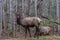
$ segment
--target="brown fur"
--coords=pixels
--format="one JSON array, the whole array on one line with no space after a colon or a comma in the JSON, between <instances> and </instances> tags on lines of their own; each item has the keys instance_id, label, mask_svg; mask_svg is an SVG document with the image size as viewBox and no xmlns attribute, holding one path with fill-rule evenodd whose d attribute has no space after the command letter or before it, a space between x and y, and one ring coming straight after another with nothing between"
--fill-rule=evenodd
<instances>
[{"instance_id":1,"label":"brown fur","mask_svg":"<svg viewBox=\"0 0 60 40\"><path fill-rule=\"evenodd\" d=\"M30 36L31 38L31 35L29 27L36 27L36 31L35 36L37 34L38 37L39 25L41 20L42 21L39 17L25 17L22 19L21 20L18 16L17 20L17 24L18 24L24 27L25 29L25 38L28 30Z\"/></svg>"},{"instance_id":2,"label":"brown fur","mask_svg":"<svg viewBox=\"0 0 60 40\"><path fill-rule=\"evenodd\" d=\"M25 25L23 26L28 25L35 25L36 26L40 23L41 19L37 17L27 17L21 20L23 21L21 21L22 25Z\"/></svg>"},{"instance_id":3,"label":"brown fur","mask_svg":"<svg viewBox=\"0 0 60 40\"><path fill-rule=\"evenodd\" d=\"M45 27L40 27L40 30L39 35L43 36L42 35L44 36L45 35L52 35L53 34L53 30L52 27L48 26L43 26Z\"/></svg>"}]
</instances>

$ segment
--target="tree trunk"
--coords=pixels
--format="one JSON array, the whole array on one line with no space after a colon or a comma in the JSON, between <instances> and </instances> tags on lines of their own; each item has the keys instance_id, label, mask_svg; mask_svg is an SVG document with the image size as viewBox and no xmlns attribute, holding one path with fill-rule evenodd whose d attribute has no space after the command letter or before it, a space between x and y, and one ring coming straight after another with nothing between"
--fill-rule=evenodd
<instances>
[{"instance_id":1,"label":"tree trunk","mask_svg":"<svg viewBox=\"0 0 60 40\"><path fill-rule=\"evenodd\" d=\"M10 29L13 35L11 36L16 37L16 24L15 26L16 22L15 24L16 20L15 18L17 17L15 17L16 9L16 0L10 0L10 28L12 29Z\"/></svg>"},{"instance_id":2,"label":"tree trunk","mask_svg":"<svg viewBox=\"0 0 60 40\"><path fill-rule=\"evenodd\" d=\"M0 0L0 38L1 38L2 26L3 25L2 22L2 2L4 1Z\"/></svg>"},{"instance_id":3,"label":"tree trunk","mask_svg":"<svg viewBox=\"0 0 60 40\"><path fill-rule=\"evenodd\" d=\"M3 22L4 26L3 24L4 28L4 32L6 29L7 25L6 21L7 23L7 15L6 17L7 11L7 0L3 0Z\"/></svg>"},{"instance_id":4,"label":"tree trunk","mask_svg":"<svg viewBox=\"0 0 60 40\"><path fill-rule=\"evenodd\" d=\"M37 0L35 0L35 16L37 16Z\"/></svg>"},{"instance_id":5,"label":"tree trunk","mask_svg":"<svg viewBox=\"0 0 60 40\"><path fill-rule=\"evenodd\" d=\"M24 14L24 0L22 0L22 17L24 18L25 17Z\"/></svg>"},{"instance_id":6,"label":"tree trunk","mask_svg":"<svg viewBox=\"0 0 60 40\"><path fill-rule=\"evenodd\" d=\"M14 1L13 5L14 3L13 7L13 11L12 18L13 20L12 19L13 23L13 36L16 37L16 18L15 13L17 13L17 0L14 0Z\"/></svg>"},{"instance_id":7,"label":"tree trunk","mask_svg":"<svg viewBox=\"0 0 60 40\"><path fill-rule=\"evenodd\" d=\"M60 1L56 0L56 13L58 24L59 22L59 2ZM60 29L60 25L58 25L58 31ZM58 34L57 33L57 35L58 35Z\"/></svg>"}]
</instances>

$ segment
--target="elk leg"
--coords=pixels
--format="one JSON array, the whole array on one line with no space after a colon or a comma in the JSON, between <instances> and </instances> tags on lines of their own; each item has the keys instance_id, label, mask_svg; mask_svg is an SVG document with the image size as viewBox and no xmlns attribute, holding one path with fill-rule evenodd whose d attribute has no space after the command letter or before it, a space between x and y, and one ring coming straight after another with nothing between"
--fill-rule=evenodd
<instances>
[{"instance_id":1,"label":"elk leg","mask_svg":"<svg viewBox=\"0 0 60 40\"><path fill-rule=\"evenodd\" d=\"M25 27L25 39L27 35L27 27Z\"/></svg>"},{"instance_id":2,"label":"elk leg","mask_svg":"<svg viewBox=\"0 0 60 40\"><path fill-rule=\"evenodd\" d=\"M34 37L36 37L36 33L35 31Z\"/></svg>"},{"instance_id":3,"label":"elk leg","mask_svg":"<svg viewBox=\"0 0 60 40\"><path fill-rule=\"evenodd\" d=\"M39 37L39 27L36 27L36 31L34 35L35 38L37 36L38 39Z\"/></svg>"},{"instance_id":4,"label":"elk leg","mask_svg":"<svg viewBox=\"0 0 60 40\"><path fill-rule=\"evenodd\" d=\"M31 33L29 27L28 28L29 35L31 38Z\"/></svg>"},{"instance_id":5,"label":"elk leg","mask_svg":"<svg viewBox=\"0 0 60 40\"><path fill-rule=\"evenodd\" d=\"M39 27L36 27L36 30L37 38L39 38Z\"/></svg>"}]
</instances>

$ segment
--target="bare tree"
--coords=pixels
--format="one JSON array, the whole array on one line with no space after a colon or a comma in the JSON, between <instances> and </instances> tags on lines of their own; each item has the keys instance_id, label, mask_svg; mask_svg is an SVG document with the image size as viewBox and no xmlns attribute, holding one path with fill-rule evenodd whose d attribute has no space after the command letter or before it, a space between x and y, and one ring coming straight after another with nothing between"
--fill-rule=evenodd
<instances>
[{"instance_id":1,"label":"bare tree","mask_svg":"<svg viewBox=\"0 0 60 40\"><path fill-rule=\"evenodd\" d=\"M6 26L7 22L6 24L7 19L6 21L7 16L6 18L7 10L7 0L3 0L3 9L2 7L3 11L3 25L4 23L3 27L4 25L4 29L5 31L7 24Z\"/></svg>"},{"instance_id":2,"label":"bare tree","mask_svg":"<svg viewBox=\"0 0 60 40\"><path fill-rule=\"evenodd\" d=\"M59 0L56 0L56 13L58 24L59 22ZM58 25L59 30L60 29L60 25Z\"/></svg>"},{"instance_id":3,"label":"bare tree","mask_svg":"<svg viewBox=\"0 0 60 40\"><path fill-rule=\"evenodd\" d=\"M0 36L1 38L2 27L3 23L2 25L2 0L0 0Z\"/></svg>"},{"instance_id":4,"label":"bare tree","mask_svg":"<svg viewBox=\"0 0 60 40\"><path fill-rule=\"evenodd\" d=\"M14 8L13 19L13 36L16 37L16 19L17 7L17 0L15 0L15 1L14 5L15 3Z\"/></svg>"},{"instance_id":5,"label":"bare tree","mask_svg":"<svg viewBox=\"0 0 60 40\"><path fill-rule=\"evenodd\" d=\"M17 13L17 0L14 0L14 1L13 5L14 3L13 8L13 12L12 16L13 20L13 36L16 37L16 18L15 13Z\"/></svg>"},{"instance_id":6,"label":"bare tree","mask_svg":"<svg viewBox=\"0 0 60 40\"><path fill-rule=\"evenodd\" d=\"M11 28L13 35L13 37L16 37L16 18L15 13L17 13L17 0L10 0L10 23L12 24L10 24L12 28Z\"/></svg>"},{"instance_id":7,"label":"bare tree","mask_svg":"<svg viewBox=\"0 0 60 40\"><path fill-rule=\"evenodd\" d=\"M9 28L12 32L12 21L13 23L12 18L13 20L12 16L13 12L12 14L13 9L12 6L13 8L12 4L12 0L10 0L10 11L9 16L10 14L9 19Z\"/></svg>"},{"instance_id":8,"label":"bare tree","mask_svg":"<svg viewBox=\"0 0 60 40\"><path fill-rule=\"evenodd\" d=\"M35 14L37 17L37 0L35 0Z\"/></svg>"},{"instance_id":9,"label":"bare tree","mask_svg":"<svg viewBox=\"0 0 60 40\"><path fill-rule=\"evenodd\" d=\"M22 0L22 17L24 17L24 0Z\"/></svg>"}]
</instances>

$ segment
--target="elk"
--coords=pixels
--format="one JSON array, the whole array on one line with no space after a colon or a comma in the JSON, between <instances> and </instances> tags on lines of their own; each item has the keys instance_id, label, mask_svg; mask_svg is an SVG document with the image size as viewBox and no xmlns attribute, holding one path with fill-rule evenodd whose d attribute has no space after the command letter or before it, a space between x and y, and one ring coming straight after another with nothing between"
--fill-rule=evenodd
<instances>
[{"instance_id":1,"label":"elk","mask_svg":"<svg viewBox=\"0 0 60 40\"><path fill-rule=\"evenodd\" d=\"M21 19L19 15L17 17L17 24L20 25L25 28L25 37L26 39L27 31L29 32L29 36L31 37L31 33L29 28L32 27L36 27L36 29L35 36L36 34L38 38L39 27L40 23L42 20L38 17L25 17Z\"/></svg>"},{"instance_id":2,"label":"elk","mask_svg":"<svg viewBox=\"0 0 60 40\"><path fill-rule=\"evenodd\" d=\"M39 30L39 35L42 36L51 35L49 36L53 35L53 34L55 30L53 26L51 25L47 25L49 26L44 26L39 28L40 32Z\"/></svg>"}]
</instances>

